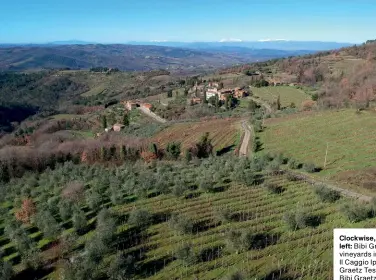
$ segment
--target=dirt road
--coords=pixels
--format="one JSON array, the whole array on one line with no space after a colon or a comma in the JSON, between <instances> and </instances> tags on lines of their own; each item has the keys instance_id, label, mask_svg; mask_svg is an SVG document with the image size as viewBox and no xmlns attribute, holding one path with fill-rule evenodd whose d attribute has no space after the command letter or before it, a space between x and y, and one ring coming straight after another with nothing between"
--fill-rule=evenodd
<instances>
[{"instance_id":1,"label":"dirt road","mask_svg":"<svg viewBox=\"0 0 376 280\"><path fill-rule=\"evenodd\" d=\"M246 123L248 122L244 120L241 124L244 131L244 135L243 140L240 147L239 156L244 157L244 156L248 156L249 146L250 141L252 134L252 127L251 127Z\"/></svg>"},{"instance_id":2,"label":"dirt road","mask_svg":"<svg viewBox=\"0 0 376 280\"><path fill-rule=\"evenodd\" d=\"M330 189L331 189L335 190L339 192L344 196L358 199L362 201L368 202L372 200L371 196L364 195L347 189L337 185L337 184L330 182L323 181L316 178L312 178L311 176L296 171L290 170L284 170L285 173L293 175L296 178L303 181L316 187L319 186L324 186Z\"/></svg>"},{"instance_id":3,"label":"dirt road","mask_svg":"<svg viewBox=\"0 0 376 280\"><path fill-rule=\"evenodd\" d=\"M258 104L262 106L266 109L266 112L270 114L272 111L272 109L270 105L266 102L260 99L250 96L247 98L250 99L257 103Z\"/></svg>"},{"instance_id":4,"label":"dirt road","mask_svg":"<svg viewBox=\"0 0 376 280\"><path fill-rule=\"evenodd\" d=\"M158 122L162 123L166 123L167 121L168 120L164 119L157 115L153 112L152 113L149 109L142 107L138 107L138 109L146 115L152 118Z\"/></svg>"}]
</instances>

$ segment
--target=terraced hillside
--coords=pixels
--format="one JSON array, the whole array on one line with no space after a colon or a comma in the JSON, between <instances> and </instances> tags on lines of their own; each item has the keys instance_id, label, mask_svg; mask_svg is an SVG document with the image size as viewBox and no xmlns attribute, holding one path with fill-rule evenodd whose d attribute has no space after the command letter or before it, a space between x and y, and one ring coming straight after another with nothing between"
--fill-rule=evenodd
<instances>
[{"instance_id":1,"label":"terraced hillside","mask_svg":"<svg viewBox=\"0 0 376 280\"><path fill-rule=\"evenodd\" d=\"M250 161L227 157L203 161L201 165L171 164L159 163L153 168L148 168L142 164L107 167L65 164L54 171L45 172L42 176L25 178L12 183L12 191L7 194L7 203L1 204L1 250L4 254L4 260L11 262L21 279L61 279L64 275L70 279L102 279L109 275L125 275L134 279L221 279L237 273L253 279L332 279L332 230L336 227L376 227L376 219L352 219L353 223L337 209L350 201L343 198L334 202L322 202L311 186L284 175L259 173L254 170L256 166L265 167L265 161ZM20 197L18 191L29 194L29 198L35 202L36 212L30 223L20 224L14 221L14 212L19 212L19 200L10 198ZM73 182L84 185L73 193L65 191Z\"/></svg>"},{"instance_id":2,"label":"terraced hillside","mask_svg":"<svg viewBox=\"0 0 376 280\"><path fill-rule=\"evenodd\" d=\"M360 189L365 187L369 190L363 190L374 192L374 188L369 186L369 182L373 180L373 175L372 167L374 166L376 145L375 140L376 136L374 131L375 123L375 111L366 111L358 112L354 109L345 109L337 111L328 111L304 113L299 114L277 119L270 119L265 121L266 127L265 131L260 134L260 140L265 151L279 151L284 153L303 162L312 162L321 167L324 166L326 150L328 148L326 168L317 175L322 176L335 178L345 181L356 183ZM366 174L360 174L361 171Z\"/></svg>"},{"instance_id":3,"label":"terraced hillside","mask_svg":"<svg viewBox=\"0 0 376 280\"><path fill-rule=\"evenodd\" d=\"M163 146L172 141L181 142L184 149L187 148L198 141L202 135L208 132L214 146L214 150L219 151L223 149L234 149L239 144L241 132L240 119L230 118L224 119L209 119L198 122L177 123L165 129L161 132L155 135L154 140L159 144Z\"/></svg>"}]
</instances>

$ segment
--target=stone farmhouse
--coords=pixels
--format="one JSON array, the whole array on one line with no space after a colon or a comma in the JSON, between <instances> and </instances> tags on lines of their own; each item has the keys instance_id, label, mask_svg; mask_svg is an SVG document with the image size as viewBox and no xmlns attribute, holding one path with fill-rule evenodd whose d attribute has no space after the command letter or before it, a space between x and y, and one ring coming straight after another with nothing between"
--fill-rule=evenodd
<instances>
[{"instance_id":1,"label":"stone farmhouse","mask_svg":"<svg viewBox=\"0 0 376 280\"><path fill-rule=\"evenodd\" d=\"M215 87L211 87L213 88L208 88L208 90L206 92L206 98L207 100L214 96L218 96L218 99L222 101L224 101L230 96L232 96L236 98L243 98L249 95L249 93L245 90L241 88L229 89L223 89L219 90Z\"/></svg>"}]
</instances>

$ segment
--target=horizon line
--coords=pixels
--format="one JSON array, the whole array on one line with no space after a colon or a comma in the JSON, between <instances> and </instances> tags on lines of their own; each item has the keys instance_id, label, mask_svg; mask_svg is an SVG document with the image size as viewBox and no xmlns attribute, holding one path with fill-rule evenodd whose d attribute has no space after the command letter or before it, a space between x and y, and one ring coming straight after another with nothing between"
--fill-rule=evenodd
<instances>
[{"instance_id":1,"label":"horizon line","mask_svg":"<svg viewBox=\"0 0 376 280\"><path fill-rule=\"evenodd\" d=\"M226 39L214 40L208 41L200 40L190 41L168 40L132 40L121 42L93 42L82 40L69 39L67 40L59 40L44 42L20 42L16 43L12 42L0 42L0 45L44 45L58 43L62 43L66 42L67 43L72 42L73 45L75 41L84 44L101 44L105 45L116 44L142 43L176 43L220 43L224 44L229 43L273 43L283 42L287 43L296 42L306 42L308 43L313 42L328 43L351 44L358 44L365 43L367 40L361 42L339 41L312 40L276 39L260 39L256 40Z\"/></svg>"}]
</instances>

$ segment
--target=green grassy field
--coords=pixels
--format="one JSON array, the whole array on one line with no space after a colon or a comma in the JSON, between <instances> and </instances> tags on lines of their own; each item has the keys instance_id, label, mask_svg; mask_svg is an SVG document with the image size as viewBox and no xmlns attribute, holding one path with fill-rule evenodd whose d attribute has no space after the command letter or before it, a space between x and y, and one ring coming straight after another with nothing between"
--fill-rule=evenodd
<instances>
[{"instance_id":1,"label":"green grassy field","mask_svg":"<svg viewBox=\"0 0 376 280\"><path fill-rule=\"evenodd\" d=\"M261 185L248 187L233 180L230 169L244 166L245 162L229 158L221 160L212 159L198 167L185 165L183 173L180 164L174 166L159 164L153 169L137 168L137 166L122 166L115 169L89 166L73 167L69 165L41 176L38 182L39 186L34 189L32 195L40 208L61 189L58 185L45 194L49 177L62 182L78 179L86 184L86 196L92 189L103 188L102 184L98 185L98 179L93 179L93 174L101 173L101 182L107 178L109 186L102 195L102 205L109 208L116 217L117 223L116 237L110 251L104 257L101 263L94 270L103 270L112 265L116 252L135 256L138 269L133 279L221 279L235 272L240 272L254 279L332 279L332 241L333 227L376 227L376 219L370 219L357 223L350 223L338 209L341 204L348 204L348 200L343 198L333 203L324 203L319 200L311 186L299 181L291 181L283 175L264 177L268 182L282 187L282 192L278 194L269 191ZM156 176L163 169L163 176L170 178L173 186L178 185L184 186L184 192L179 195L155 193L155 187L149 187L148 198L132 195L127 191L125 185L132 172ZM39 279L57 279L62 266L54 260L59 251L52 253L54 239L45 238L43 232L35 225L22 226L29 237L34 241L47 262L52 260L54 271L39 271ZM230 230L247 231L257 237L257 247L237 253L230 250L226 236ZM5 221L0 219L0 228L2 235L0 239L4 259L13 263L16 270L22 271L26 268L21 262L16 244L4 236L3 228ZM317 222L299 230L290 230L282 217L289 211L306 213ZM85 212L89 229L77 239L75 247L91 242L93 236L96 212L89 209L84 200L79 203L80 207ZM136 209L148 210L153 216L153 222L146 227L137 228L127 222L127 217ZM177 233L167 221L172 214L178 214L192 221L192 227L187 233ZM184 243L191 246L195 260L192 264L187 265L175 257L178 250ZM201 176L215 176L211 179L212 191L204 192L196 184L200 182ZM218 220L218 210L224 208L228 209L230 215L228 221ZM109 196L114 187L122 201L115 204ZM70 220L60 223L60 227L66 232L72 231ZM13 207L3 204L1 210L11 213ZM109 176L114 173L119 174L115 179ZM58 213L55 220L61 220ZM39 199L43 193L45 199ZM285 278L272 278L278 276Z\"/></svg>"},{"instance_id":2,"label":"green grassy field","mask_svg":"<svg viewBox=\"0 0 376 280\"><path fill-rule=\"evenodd\" d=\"M376 157L375 152L376 148L375 115L373 111L364 111L357 115L355 110L346 109L338 111L328 111L305 114L277 119L271 119L266 121L266 128L264 132L260 133L260 139L263 145L264 151L279 151L304 162L312 162L319 166L323 167L325 158L326 149L328 143L327 167L318 174L321 176L332 176L341 173L353 170L361 170L375 166L375 161Z\"/></svg>"},{"instance_id":3,"label":"green grassy field","mask_svg":"<svg viewBox=\"0 0 376 280\"><path fill-rule=\"evenodd\" d=\"M297 106L295 107L300 107L301 103L307 99L311 99L309 95L302 91L293 87L285 86L278 86L276 87L267 87L257 88L253 87L252 90L253 94L270 103L270 104L277 100L278 96L280 96L281 104L284 107L290 106L292 102Z\"/></svg>"}]
</instances>

